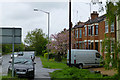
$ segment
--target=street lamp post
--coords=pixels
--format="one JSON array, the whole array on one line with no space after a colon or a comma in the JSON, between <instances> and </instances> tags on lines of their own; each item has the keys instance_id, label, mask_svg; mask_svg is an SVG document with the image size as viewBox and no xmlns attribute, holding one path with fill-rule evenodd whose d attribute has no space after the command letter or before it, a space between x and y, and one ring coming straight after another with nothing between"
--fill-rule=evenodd
<instances>
[{"instance_id":1,"label":"street lamp post","mask_svg":"<svg viewBox=\"0 0 120 80\"><path fill-rule=\"evenodd\" d=\"M46 13L48 16L48 62L49 60L49 34L50 22L50 13L42 10L34 9L34 11L40 11Z\"/></svg>"}]
</instances>

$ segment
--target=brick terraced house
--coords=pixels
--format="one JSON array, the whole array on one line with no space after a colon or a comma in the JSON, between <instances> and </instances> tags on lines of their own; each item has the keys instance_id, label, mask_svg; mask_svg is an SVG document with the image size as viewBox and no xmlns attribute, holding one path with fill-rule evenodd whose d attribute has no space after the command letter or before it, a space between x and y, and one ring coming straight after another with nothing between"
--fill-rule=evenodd
<instances>
[{"instance_id":1,"label":"brick terraced house","mask_svg":"<svg viewBox=\"0 0 120 80\"><path fill-rule=\"evenodd\" d=\"M108 36L112 37L111 38L111 41L114 41L116 37L115 36L116 22L112 23L110 28L109 26L108 28L108 24L106 20L106 16L105 15L99 16L98 16L99 14L95 11L94 10L92 14L91 12L91 19L87 20L89 21L83 22L79 22L73 27L73 31L75 36L76 43L75 43L73 48L76 49L93 49L98 51L99 53L100 51L100 53L103 57L105 53L102 53L101 51L102 49L102 42L105 38L105 33L107 37ZM107 33L110 32L110 35ZM112 46L111 49L112 51Z\"/></svg>"}]
</instances>

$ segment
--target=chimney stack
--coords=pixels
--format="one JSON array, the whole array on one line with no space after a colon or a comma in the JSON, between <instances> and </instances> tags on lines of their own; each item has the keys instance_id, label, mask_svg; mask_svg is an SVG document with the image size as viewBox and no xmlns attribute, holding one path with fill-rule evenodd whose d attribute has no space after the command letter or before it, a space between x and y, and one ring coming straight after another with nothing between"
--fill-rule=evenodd
<instances>
[{"instance_id":1,"label":"chimney stack","mask_svg":"<svg viewBox=\"0 0 120 80\"><path fill-rule=\"evenodd\" d=\"M98 15L97 11L93 11L93 13L91 13L91 19L93 19L97 18L99 14Z\"/></svg>"}]
</instances>

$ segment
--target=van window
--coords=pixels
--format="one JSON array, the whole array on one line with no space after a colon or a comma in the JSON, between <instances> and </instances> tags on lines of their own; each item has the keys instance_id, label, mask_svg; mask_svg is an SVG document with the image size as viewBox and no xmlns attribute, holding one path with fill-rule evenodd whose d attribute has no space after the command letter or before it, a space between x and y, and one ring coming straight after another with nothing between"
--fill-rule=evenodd
<instances>
[{"instance_id":1,"label":"van window","mask_svg":"<svg viewBox=\"0 0 120 80\"><path fill-rule=\"evenodd\" d=\"M99 58L100 58L100 54L98 53L96 53L96 57Z\"/></svg>"}]
</instances>

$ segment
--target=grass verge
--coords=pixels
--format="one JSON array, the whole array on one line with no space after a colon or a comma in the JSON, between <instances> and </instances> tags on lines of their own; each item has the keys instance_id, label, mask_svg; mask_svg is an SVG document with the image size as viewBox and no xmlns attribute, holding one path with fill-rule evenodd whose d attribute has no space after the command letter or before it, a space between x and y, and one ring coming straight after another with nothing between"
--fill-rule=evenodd
<instances>
[{"instance_id":1,"label":"grass verge","mask_svg":"<svg viewBox=\"0 0 120 80\"><path fill-rule=\"evenodd\" d=\"M9 73L9 74L5 76L1 76L1 80L30 80L26 78L20 78L16 76L14 77L13 78L11 73Z\"/></svg>"},{"instance_id":2,"label":"grass verge","mask_svg":"<svg viewBox=\"0 0 120 80\"><path fill-rule=\"evenodd\" d=\"M15 77L13 78L10 76L2 76L2 80L30 80L28 79Z\"/></svg>"},{"instance_id":3,"label":"grass verge","mask_svg":"<svg viewBox=\"0 0 120 80\"><path fill-rule=\"evenodd\" d=\"M61 62L57 62L51 59L49 61L45 58L41 56L40 56L42 63L42 64L44 68L57 69L61 69L68 68L68 67L65 63Z\"/></svg>"},{"instance_id":4,"label":"grass verge","mask_svg":"<svg viewBox=\"0 0 120 80\"><path fill-rule=\"evenodd\" d=\"M62 70L57 70L52 73L50 73L51 79L54 80L61 80L59 79L66 80L66 79L69 80L120 80L117 75L113 76L104 76L99 73L94 74L96 73L91 73L89 70L85 69L80 69L73 67L71 68L66 68Z\"/></svg>"}]
</instances>

